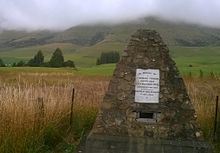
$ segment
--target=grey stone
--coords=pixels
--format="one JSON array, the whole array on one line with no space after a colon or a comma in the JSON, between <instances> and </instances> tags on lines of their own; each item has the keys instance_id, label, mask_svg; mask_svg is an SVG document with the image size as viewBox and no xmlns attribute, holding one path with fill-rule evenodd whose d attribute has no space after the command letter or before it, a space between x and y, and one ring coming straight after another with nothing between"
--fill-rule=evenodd
<instances>
[{"instance_id":1,"label":"grey stone","mask_svg":"<svg viewBox=\"0 0 220 153\"><path fill-rule=\"evenodd\" d=\"M141 137L118 136L114 136L98 135L94 134L93 136L89 135L87 141L86 148L87 152L85 153L212 153L211 149L206 143L202 141L198 142L190 141L181 141L165 140L153 139L146 137Z\"/></svg>"},{"instance_id":2,"label":"grey stone","mask_svg":"<svg viewBox=\"0 0 220 153\"><path fill-rule=\"evenodd\" d=\"M123 57L127 57L128 56L127 52L123 52L122 55Z\"/></svg>"},{"instance_id":3,"label":"grey stone","mask_svg":"<svg viewBox=\"0 0 220 153\"><path fill-rule=\"evenodd\" d=\"M164 43L162 39L156 31L146 30L141 29L137 31L132 37L125 52L126 56L122 57L117 65L112 78L109 84L108 90L103 100L103 103L93 128L87 141L87 153L172 153L210 153L211 151L208 144L204 142L203 135L199 127L196 123L195 112L186 90L185 85L175 65L175 62L169 57L169 49ZM160 71L160 81L159 103L152 104L148 103L138 103L134 101L135 93L135 87L136 69L156 69Z\"/></svg>"}]
</instances>

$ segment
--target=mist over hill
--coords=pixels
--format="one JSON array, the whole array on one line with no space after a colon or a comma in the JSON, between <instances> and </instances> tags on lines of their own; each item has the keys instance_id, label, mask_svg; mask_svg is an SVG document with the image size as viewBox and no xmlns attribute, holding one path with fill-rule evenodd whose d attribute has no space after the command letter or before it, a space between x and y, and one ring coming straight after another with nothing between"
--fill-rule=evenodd
<instances>
[{"instance_id":1,"label":"mist over hill","mask_svg":"<svg viewBox=\"0 0 220 153\"><path fill-rule=\"evenodd\" d=\"M88 25L84 25L73 27L63 31L37 31L32 32L20 31L0 31L0 50L6 50L6 48L19 48L31 46L42 45L54 43L69 43L80 46L92 46L98 43L106 41L113 42L119 42L126 43L133 32L140 28L154 29L160 33L166 43L170 46L220 46L220 29L216 28L212 28L198 25L176 22L170 22L154 18L144 18L130 22L114 25L100 24Z\"/></svg>"}]
</instances>

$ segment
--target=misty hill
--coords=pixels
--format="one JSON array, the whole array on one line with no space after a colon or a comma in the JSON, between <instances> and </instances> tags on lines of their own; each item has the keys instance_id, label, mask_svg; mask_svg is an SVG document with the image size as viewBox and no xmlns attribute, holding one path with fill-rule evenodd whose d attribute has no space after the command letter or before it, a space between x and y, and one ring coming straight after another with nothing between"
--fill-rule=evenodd
<instances>
[{"instance_id":1,"label":"misty hill","mask_svg":"<svg viewBox=\"0 0 220 153\"><path fill-rule=\"evenodd\" d=\"M19 48L31 46L42 45L56 43L69 43L80 46L92 46L101 42L105 41L126 43L128 40L131 34L139 28L143 28L154 29L158 31L162 36L166 43L171 46L220 46L220 29L214 28L204 27L202 26L183 23L173 23L165 21L155 19L151 18L146 18L140 20L122 24L116 25L97 25L81 26L73 27L64 31L60 32L42 31L29 32L21 31L6 31L0 32L0 50L7 48Z\"/></svg>"},{"instance_id":2,"label":"misty hill","mask_svg":"<svg viewBox=\"0 0 220 153\"><path fill-rule=\"evenodd\" d=\"M26 32L24 31L6 31L0 32L0 57L7 64L22 60L27 62L29 60L36 54L38 50L42 50L47 62L56 48L58 47L62 50L66 60L73 60L77 66L82 67L95 66L97 58L101 55L102 52L111 52L113 51L122 52L126 46L131 34L135 32L139 28L155 29L160 33L165 41L169 46L171 54L180 67L188 68L189 64L193 65L193 68L202 69L205 67L216 69L218 69L220 64L219 60L220 52L220 29L211 28L181 23L173 23L150 18L117 25L102 25L104 24L85 26L81 26L73 27L64 31L57 32L45 31Z\"/></svg>"}]
</instances>

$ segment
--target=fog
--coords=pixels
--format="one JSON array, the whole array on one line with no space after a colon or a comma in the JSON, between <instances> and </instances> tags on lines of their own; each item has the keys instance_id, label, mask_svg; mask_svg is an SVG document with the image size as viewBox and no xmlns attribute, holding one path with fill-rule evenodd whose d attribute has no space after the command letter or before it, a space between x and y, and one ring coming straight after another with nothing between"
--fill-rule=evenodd
<instances>
[{"instance_id":1,"label":"fog","mask_svg":"<svg viewBox=\"0 0 220 153\"><path fill-rule=\"evenodd\" d=\"M184 22L220 28L220 0L136 0L78 0L9 0L0 0L0 29L7 29L11 30L15 29L20 30L39 30L37 29L62 30L74 26L84 24L104 23L109 24L115 24L129 21L145 17L152 16L158 17L162 19L177 22Z\"/></svg>"}]
</instances>

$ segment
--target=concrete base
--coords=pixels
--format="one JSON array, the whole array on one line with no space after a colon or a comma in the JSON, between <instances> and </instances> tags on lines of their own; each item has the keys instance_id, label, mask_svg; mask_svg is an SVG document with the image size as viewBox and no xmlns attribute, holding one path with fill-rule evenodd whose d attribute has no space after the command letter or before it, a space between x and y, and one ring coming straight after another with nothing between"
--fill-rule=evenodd
<instances>
[{"instance_id":1,"label":"concrete base","mask_svg":"<svg viewBox=\"0 0 220 153\"><path fill-rule=\"evenodd\" d=\"M98 135L94 134L90 134L87 139L86 144L86 153L212 153L212 149L211 148L207 143L203 142L186 141L164 140L157 140L149 138L141 138L112 136Z\"/></svg>"}]
</instances>

